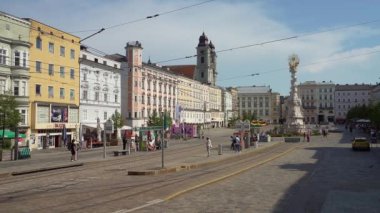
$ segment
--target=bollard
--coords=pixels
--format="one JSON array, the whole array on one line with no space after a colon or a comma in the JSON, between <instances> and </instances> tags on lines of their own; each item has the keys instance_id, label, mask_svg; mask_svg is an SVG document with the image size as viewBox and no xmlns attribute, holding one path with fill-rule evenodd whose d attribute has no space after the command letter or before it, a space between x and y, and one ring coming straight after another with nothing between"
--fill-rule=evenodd
<instances>
[{"instance_id":1,"label":"bollard","mask_svg":"<svg viewBox=\"0 0 380 213\"><path fill-rule=\"evenodd\" d=\"M223 146L224 145L220 144L218 146L218 155L222 155Z\"/></svg>"},{"instance_id":2,"label":"bollard","mask_svg":"<svg viewBox=\"0 0 380 213\"><path fill-rule=\"evenodd\" d=\"M256 141L255 144L255 149L258 148L258 141Z\"/></svg>"}]
</instances>

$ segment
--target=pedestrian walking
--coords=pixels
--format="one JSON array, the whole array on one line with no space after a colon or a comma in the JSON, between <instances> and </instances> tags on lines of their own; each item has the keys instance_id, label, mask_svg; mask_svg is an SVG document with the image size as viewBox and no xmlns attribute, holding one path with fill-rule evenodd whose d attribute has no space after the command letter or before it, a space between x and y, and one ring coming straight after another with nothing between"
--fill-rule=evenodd
<instances>
[{"instance_id":1,"label":"pedestrian walking","mask_svg":"<svg viewBox=\"0 0 380 213\"><path fill-rule=\"evenodd\" d=\"M77 155L77 149L75 141L75 139L72 139L72 140L70 144L71 157L71 161L75 161L77 158L76 153Z\"/></svg>"},{"instance_id":2,"label":"pedestrian walking","mask_svg":"<svg viewBox=\"0 0 380 213\"><path fill-rule=\"evenodd\" d=\"M236 140L235 145L235 152L240 152L241 150L240 140L239 136L236 136L235 139Z\"/></svg>"},{"instance_id":3,"label":"pedestrian walking","mask_svg":"<svg viewBox=\"0 0 380 213\"><path fill-rule=\"evenodd\" d=\"M123 144L123 150L126 150L127 140L124 136L122 140Z\"/></svg>"},{"instance_id":4,"label":"pedestrian walking","mask_svg":"<svg viewBox=\"0 0 380 213\"><path fill-rule=\"evenodd\" d=\"M306 140L306 132L304 132L303 135L303 142L307 141Z\"/></svg>"},{"instance_id":5,"label":"pedestrian walking","mask_svg":"<svg viewBox=\"0 0 380 213\"><path fill-rule=\"evenodd\" d=\"M307 140L307 142L310 142L310 132L308 132L306 136Z\"/></svg>"},{"instance_id":6,"label":"pedestrian walking","mask_svg":"<svg viewBox=\"0 0 380 213\"><path fill-rule=\"evenodd\" d=\"M234 136L229 137L231 138L231 145L230 149L232 150L236 150L235 149L236 140Z\"/></svg>"},{"instance_id":7,"label":"pedestrian walking","mask_svg":"<svg viewBox=\"0 0 380 213\"><path fill-rule=\"evenodd\" d=\"M206 146L208 157L210 157L212 145L212 143L209 137L207 137L206 142Z\"/></svg>"}]
</instances>

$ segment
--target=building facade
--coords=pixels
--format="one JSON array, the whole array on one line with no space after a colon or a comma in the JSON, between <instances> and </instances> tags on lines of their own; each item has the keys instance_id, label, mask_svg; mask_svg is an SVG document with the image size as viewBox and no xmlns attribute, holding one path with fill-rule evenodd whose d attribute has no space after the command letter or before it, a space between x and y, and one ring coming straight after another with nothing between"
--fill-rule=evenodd
<instances>
[{"instance_id":1,"label":"building facade","mask_svg":"<svg viewBox=\"0 0 380 213\"><path fill-rule=\"evenodd\" d=\"M347 114L350 109L356 106L361 106L363 105L368 106L370 102L370 96L373 86L366 84L351 84L341 85L337 84L335 90L335 118L336 122L340 123L344 123L346 119Z\"/></svg>"},{"instance_id":2,"label":"building facade","mask_svg":"<svg viewBox=\"0 0 380 213\"><path fill-rule=\"evenodd\" d=\"M82 135L85 140L91 137L95 138L97 123L97 119L99 118L100 123L103 124L115 114L116 112L121 113L121 75L120 73L121 63L110 59L105 56L97 54L91 51L86 46L81 46L80 57L80 122L82 126Z\"/></svg>"},{"instance_id":3,"label":"building facade","mask_svg":"<svg viewBox=\"0 0 380 213\"><path fill-rule=\"evenodd\" d=\"M273 91L267 86L248 86L246 87L237 87L238 94L239 110L239 116L243 118L243 115L254 115L257 119L265 121L269 123L278 123L280 118L280 97L279 93Z\"/></svg>"},{"instance_id":4,"label":"building facade","mask_svg":"<svg viewBox=\"0 0 380 213\"><path fill-rule=\"evenodd\" d=\"M335 84L331 82L324 82L307 81L298 85L298 92L301 99L304 116L305 122L307 124L316 124L330 122L334 122L335 118L334 109L334 100Z\"/></svg>"},{"instance_id":5,"label":"building facade","mask_svg":"<svg viewBox=\"0 0 380 213\"><path fill-rule=\"evenodd\" d=\"M162 112L169 113L170 117L174 118L175 107L177 99L177 76L165 69L154 64L148 63L143 63L142 58L142 46L140 42L137 41L133 42L128 42L125 48L126 50L126 62L127 64L126 71L122 72L127 82L123 81L122 94L123 99L122 102L122 115L127 125L134 127L138 127L147 126L148 118L156 112L158 116Z\"/></svg>"},{"instance_id":6,"label":"building facade","mask_svg":"<svg viewBox=\"0 0 380 213\"><path fill-rule=\"evenodd\" d=\"M378 84L374 86L373 87L370 94L370 103L372 104L376 104L380 103L380 84Z\"/></svg>"},{"instance_id":7,"label":"building facade","mask_svg":"<svg viewBox=\"0 0 380 213\"><path fill-rule=\"evenodd\" d=\"M79 124L79 56L80 51L79 38L70 34L32 19L27 19L31 24L31 28L29 40L31 44L30 53L30 62L31 64L29 86L29 106L31 126L31 132L30 136L31 144L31 148L51 148L64 146L67 141L73 138L78 138ZM64 138L62 132L66 132L65 136Z\"/></svg>"},{"instance_id":8,"label":"building facade","mask_svg":"<svg viewBox=\"0 0 380 213\"><path fill-rule=\"evenodd\" d=\"M29 75L30 67L29 50L31 45L29 41L30 23L27 21L5 13L0 12L0 90L0 94L9 94L14 96L18 104L18 110L21 116L21 121L19 124L19 129L20 133L30 133L30 122L29 117L30 113L29 108Z\"/></svg>"},{"instance_id":9,"label":"building facade","mask_svg":"<svg viewBox=\"0 0 380 213\"><path fill-rule=\"evenodd\" d=\"M229 120L233 118L234 116L234 114L232 110L233 102L233 100L232 95L230 91L224 88L220 88L222 89L222 110L224 114L224 126L227 126Z\"/></svg>"}]
</instances>

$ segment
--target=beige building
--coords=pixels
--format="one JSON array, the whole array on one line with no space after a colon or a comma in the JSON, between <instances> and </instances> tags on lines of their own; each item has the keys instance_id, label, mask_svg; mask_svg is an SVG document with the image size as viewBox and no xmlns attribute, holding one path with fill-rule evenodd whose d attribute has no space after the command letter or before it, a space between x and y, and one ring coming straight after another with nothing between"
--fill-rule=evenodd
<instances>
[{"instance_id":1,"label":"beige building","mask_svg":"<svg viewBox=\"0 0 380 213\"><path fill-rule=\"evenodd\" d=\"M304 117L305 124L313 124L330 122L334 122L334 98L335 84L331 82L325 82L307 81L298 85L298 94L301 99Z\"/></svg>"},{"instance_id":2,"label":"beige building","mask_svg":"<svg viewBox=\"0 0 380 213\"><path fill-rule=\"evenodd\" d=\"M239 112L239 116L243 116L245 114L250 115L254 115L258 119L263 120L269 123L278 123L280 118L280 95L276 92L272 92L269 86L249 86L245 87L237 87L238 95Z\"/></svg>"}]
</instances>

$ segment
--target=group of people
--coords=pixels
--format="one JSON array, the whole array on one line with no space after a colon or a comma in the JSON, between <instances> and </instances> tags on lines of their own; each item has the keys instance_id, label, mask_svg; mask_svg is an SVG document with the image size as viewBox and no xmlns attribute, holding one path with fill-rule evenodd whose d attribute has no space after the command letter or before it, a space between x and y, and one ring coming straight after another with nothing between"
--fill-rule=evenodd
<instances>
[{"instance_id":1,"label":"group of people","mask_svg":"<svg viewBox=\"0 0 380 213\"><path fill-rule=\"evenodd\" d=\"M241 141L239 136L231 136L231 150L234 150L236 152L241 152Z\"/></svg>"}]
</instances>

